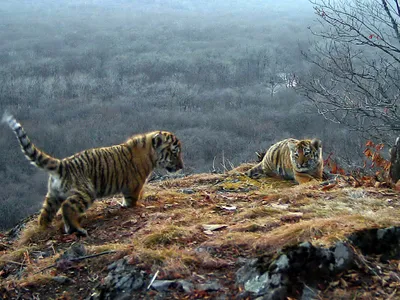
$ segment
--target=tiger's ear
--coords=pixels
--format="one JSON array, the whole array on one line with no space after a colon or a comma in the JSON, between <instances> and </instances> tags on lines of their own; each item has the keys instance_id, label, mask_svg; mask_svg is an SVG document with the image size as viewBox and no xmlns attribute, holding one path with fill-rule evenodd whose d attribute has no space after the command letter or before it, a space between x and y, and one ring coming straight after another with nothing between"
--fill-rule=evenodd
<instances>
[{"instance_id":1,"label":"tiger's ear","mask_svg":"<svg viewBox=\"0 0 400 300\"><path fill-rule=\"evenodd\" d=\"M314 138L311 142L312 146L316 149L318 149L322 147L322 143L321 140L320 140L316 138Z\"/></svg>"},{"instance_id":2,"label":"tiger's ear","mask_svg":"<svg viewBox=\"0 0 400 300\"><path fill-rule=\"evenodd\" d=\"M163 136L161 132L156 134L152 137L152 145L154 149L156 149L162 145L163 141Z\"/></svg>"},{"instance_id":3,"label":"tiger's ear","mask_svg":"<svg viewBox=\"0 0 400 300\"><path fill-rule=\"evenodd\" d=\"M291 152L295 152L296 150L296 143L290 142L288 144L289 149Z\"/></svg>"}]
</instances>

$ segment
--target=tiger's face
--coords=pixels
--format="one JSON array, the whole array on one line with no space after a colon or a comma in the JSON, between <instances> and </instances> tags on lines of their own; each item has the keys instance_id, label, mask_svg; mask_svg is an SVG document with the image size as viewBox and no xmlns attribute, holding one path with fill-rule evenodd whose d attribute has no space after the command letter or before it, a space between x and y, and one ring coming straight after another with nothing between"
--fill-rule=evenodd
<instances>
[{"instance_id":1,"label":"tiger's face","mask_svg":"<svg viewBox=\"0 0 400 300\"><path fill-rule=\"evenodd\" d=\"M153 147L157 154L157 159L156 161L157 167L165 168L169 172L175 172L179 170L183 169L183 162L181 154L181 144L178 138L173 134L169 132L163 132L161 131L153 136L152 141Z\"/></svg>"},{"instance_id":2,"label":"tiger's face","mask_svg":"<svg viewBox=\"0 0 400 300\"><path fill-rule=\"evenodd\" d=\"M321 158L322 152L322 145L320 139L313 139L312 141L302 140L296 143L289 143L290 155L292 165L294 169L298 172L306 172L310 170L315 168L319 163Z\"/></svg>"}]
</instances>

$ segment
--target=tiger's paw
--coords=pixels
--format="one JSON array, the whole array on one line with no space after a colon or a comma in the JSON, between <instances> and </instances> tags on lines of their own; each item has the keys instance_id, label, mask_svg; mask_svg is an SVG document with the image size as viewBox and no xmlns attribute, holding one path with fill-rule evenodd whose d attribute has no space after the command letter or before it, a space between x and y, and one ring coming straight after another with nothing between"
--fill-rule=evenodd
<instances>
[{"instance_id":1,"label":"tiger's paw","mask_svg":"<svg viewBox=\"0 0 400 300\"><path fill-rule=\"evenodd\" d=\"M121 206L122 209L135 208L144 208L145 206L144 204L140 203L138 203L127 205L124 203L122 203Z\"/></svg>"},{"instance_id":2,"label":"tiger's paw","mask_svg":"<svg viewBox=\"0 0 400 300\"><path fill-rule=\"evenodd\" d=\"M88 233L85 229L81 228L76 228L66 225L65 226L65 231L67 234L71 234L76 233L76 236L79 237L88 237Z\"/></svg>"},{"instance_id":3,"label":"tiger's paw","mask_svg":"<svg viewBox=\"0 0 400 300\"><path fill-rule=\"evenodd\" d=\"M131 208L140 207L144 207L144 205L140 203L138 203L139 200L132 201L134 200L132 199L128 199L128 201L125 197L122 203L121 202L121 207L124 208Z\"/></svg>"},{"instance_id":4,"label":"tiger's paw","mask_svg":"<svg viewBox=\"0 0 400 300\"><path fill-rule=\"evenodd\" d=\"M75 231L77 236L80 237L87 237L89 236L87 230L86 230L82 228L78 229Z\"/></svg>"}]
</instances>

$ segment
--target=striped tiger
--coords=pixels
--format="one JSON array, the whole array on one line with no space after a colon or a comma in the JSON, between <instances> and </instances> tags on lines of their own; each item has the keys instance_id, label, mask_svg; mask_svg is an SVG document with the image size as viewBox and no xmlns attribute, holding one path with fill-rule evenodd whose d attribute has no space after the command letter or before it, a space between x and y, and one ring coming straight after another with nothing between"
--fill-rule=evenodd
<instances>
[{"instance_id":1,"label":"striped tiger","mask_svg":"<svg viewBox=\"0 0 400 300\"><path fill-rule=\"evenodd\" d=\"M257 178L263 176L273 176L277 175L282 177L285 179L294 180L300 184L314 180L322 180L323 170L322 145L321 141L319 139L307 140L298 140L291 138L276 143L269 148L265 154L261 162L246 172L246 175L252 178Z\"/></svg>"},{"instance_id":2,"label":"striped tiger","mask_svg":"<svg viewBox=\"0 0 400 300\"><path fill-rule=\"evenodd\" d=\"M5 113L2 120L15 132L23 152L31 163L49 173L48 190L40 214L38 222L43 229L50 224L60 207L66 233L75 233L82 236L87 236L87 232L80 224L80 217L92 204L95 198L109 196L121 192L124 197L123 206L130 207L135 206L141 195L143 186L151 172L157 167L165 168L170 172L174 172L183 168L183 162L181 156L181 143L175 135L166 131L155 131L130 137L127 141L118 145L107 147L88 149L63 159L54 158L35 147L27 136L23 128L12 115Z\"/></svg>"}]
</instances>

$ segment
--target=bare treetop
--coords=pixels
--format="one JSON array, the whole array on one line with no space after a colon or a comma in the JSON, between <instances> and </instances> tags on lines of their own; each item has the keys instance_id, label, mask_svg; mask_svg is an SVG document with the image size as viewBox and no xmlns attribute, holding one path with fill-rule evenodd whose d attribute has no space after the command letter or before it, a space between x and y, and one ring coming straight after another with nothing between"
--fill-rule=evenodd
<instances>
[{"instance_id":1,"label":"bare treetop","mask_svg":"<svg viewBox=\"0 0 400 300\"><path fill-rule=\"evenodd\" d=\"M367 137L382 140L390 143L395 133L400 131L399 98L400 94L400 76L399 72L400 54L400 37L398 27L400 12L398 0L364 1L357 0L347 1L312 0L319 24L317 29L311 28L312 33L318 38L322 38L322 42L316 42L312 50L303 53L309 61L313 63L315 67L311 72L312 77L300 80L300 90L310 99L317 109L325 118L337 123L341 123L361 132Z\"/></svg>"}]
</instances>

